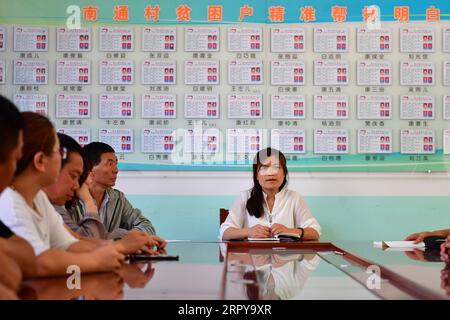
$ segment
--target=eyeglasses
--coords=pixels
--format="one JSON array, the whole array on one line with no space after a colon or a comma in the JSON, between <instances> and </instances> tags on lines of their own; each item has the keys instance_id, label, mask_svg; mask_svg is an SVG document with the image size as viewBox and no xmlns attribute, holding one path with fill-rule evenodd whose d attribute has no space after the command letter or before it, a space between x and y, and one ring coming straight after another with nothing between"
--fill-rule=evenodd
<instances>
[{"instance_id":1,"label":"eyeglasses","mask_svg":"<svg viewBox=\"0 0 450 320\"><path fill-rule=\"evenodd\" d=\"M59 152L61 156L62 160L66 160L67 158L68 153L67 148L63 147L59 147L61 148L57 151L54 152Z\"/></svg>"}]
</instances>

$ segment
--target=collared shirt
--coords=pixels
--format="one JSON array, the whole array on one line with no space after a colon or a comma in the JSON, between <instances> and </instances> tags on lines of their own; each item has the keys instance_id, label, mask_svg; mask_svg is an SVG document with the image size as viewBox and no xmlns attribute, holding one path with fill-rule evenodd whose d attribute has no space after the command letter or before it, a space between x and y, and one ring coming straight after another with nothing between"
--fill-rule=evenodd
<instances>
[{"instance_id":1,"label":"collared shirt","mask_svg":"<svg viewBox=\"0 0 450 320\"><path fill-rule=\"evenodd\" d=\"M249 214L246 208L247 202L251 194L250 190L241 192L229 211L229 214L225 222L220 226L220 239L222 239L224 231L230 227L237 228L241 228L252 227L258 224L265 226L270 226L276 223L281 224L289 228L312 228L317 231L320 236L321 228L319 224L312 214L302 196L298 193L285 187L275 195L275 201L271 213L267 203L267 196L264 192L264 197L265 201L263 205L264 213L261 217L257 218Z\"/></svg>"},{"instance_id":2,"label":"collared shirt","mask_svg":"<svg viewBox=\"0 0 450 320\"><path fill-rule=\"evenodd\" d=\"M37 256L45 251L55 248L65 250L77 241L64 226L62 218L54 209L46 195L43 191L39 191L33 201L36 210L28 206L25 200L20 193L9 188L4 191L0 197L0 219L14 232L29 242L32 246Z\"/></svg>"},{"instance_id":3,"label":"collared shirt","mask_svg":"<svg viewBox=\"0 0 450 320\"><path fill-rule=\"evenodd\" d=\"M97 216L99 221L102 222L108 235L107 238L119 238L126 234L129 230L138 229L151 235L157 234L152 224L142 213L139 209L133 207L122 192L112 188L108 188L105 192L104 198L98 212ZM88 216L92 220L92 214L87 212L85 205L82 200L77 200L74 207L65 212L60 212L64 219L71 229L80 234L83 231L78 228L85 220Z\"/></svg>"}]
</instances>

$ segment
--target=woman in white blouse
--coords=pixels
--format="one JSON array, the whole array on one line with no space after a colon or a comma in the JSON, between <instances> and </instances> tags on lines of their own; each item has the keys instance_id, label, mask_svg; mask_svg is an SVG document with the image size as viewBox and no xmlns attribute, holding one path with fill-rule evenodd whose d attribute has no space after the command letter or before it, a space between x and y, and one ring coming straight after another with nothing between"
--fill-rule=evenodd
<instances>
[{"instance_id":1,"label":"woman in white blouse","mask_svg":"<svg viewBox=\"0 0 450 320\"><path fill-rule=\"evenodd\" d=\"M322 229L312 214L306 203L300 194L287 188L287 178L288 172L285 156L278 150L271 148L266 148L256 154L253 165L253 175L254 187L250 190L241 192L231 209L227 218L220 228L220 239L225 240L273 237L281 233L294 233L299 235L301 240L318 240Z\"/></svg>"}]
</instances>

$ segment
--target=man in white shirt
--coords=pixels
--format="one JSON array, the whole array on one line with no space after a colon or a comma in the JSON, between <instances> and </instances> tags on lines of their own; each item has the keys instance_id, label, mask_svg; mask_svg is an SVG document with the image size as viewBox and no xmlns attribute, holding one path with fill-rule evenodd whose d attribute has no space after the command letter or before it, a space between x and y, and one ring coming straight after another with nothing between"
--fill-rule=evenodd
<instances>
[{"instance_id":1,"label":"man in white shirt","mask_svg":"<svg viewBox=\"0 0 450 320\"><path fill-rule=\"evenodd\" d=\"M36 259L30 244L22 238L16 235L0 220L0 299L12 299L16 298L15 292L18 290L23 277L28 278L34 276L36 272ZM23 144L22 133L24 125L23 119L18 109L8 100L1 96L0 97L0 194L12 182L17 162L21 158Z\"/></svg>"},{"instance_id":2,"label":"man in white shirt","mask_svg":"<svg viewBox=\"0 0 450 320\"><path fill-rule=\"evenodd\" d=\"M60 170L61 155L58 141L54 127L48 119L36 113L22 112L25 123L23 134L24 145L21 159L18 161L14 179L12 183L13 188L6 189L0 197L0 218L10 229L30 242L37 257L37 276L49 276L66 275L68 266L78 266L82 273L110 271L120 268L124 260L123 256L113 244L100 247L88 242L74 238L65 228L61 217L54 209L44 192L39 190L53 182Z\"/></svg>"}]
</instances>

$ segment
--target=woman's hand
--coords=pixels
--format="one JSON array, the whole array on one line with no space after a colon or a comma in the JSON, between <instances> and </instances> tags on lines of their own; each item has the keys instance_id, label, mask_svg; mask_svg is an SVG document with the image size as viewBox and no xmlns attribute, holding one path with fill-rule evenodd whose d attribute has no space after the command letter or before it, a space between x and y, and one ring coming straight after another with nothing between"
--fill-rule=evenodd
<instances>
[{"instance_id":1,"label":"woman's hand","mask_svg":"<svg viewBox=\"0 0 450 320\"><path fill-rule=\"evenodd\" d=\"M273 237L281 233L287 233L298 234L300 237L301 235L300 230L295 228L288 228L285 226L284 225L275 223L275 224L272 225L271 230L271 234Z\"/></svg>"},{"instance_id":2,"label":"woman's hand","mask_svg":"<svg viewBox=\"0 0 450 320\"><path fill-rule=\"evenodd\" d=\"M258 224L250 228L248 228L248 238L265 238L270 237L270 231L269 227L268 227L261 225Z\"/></svg>"}]
</instances>

